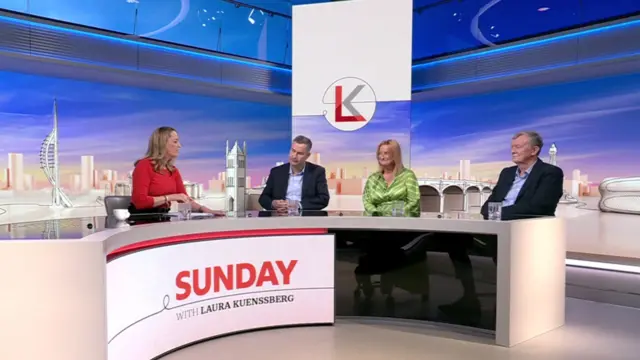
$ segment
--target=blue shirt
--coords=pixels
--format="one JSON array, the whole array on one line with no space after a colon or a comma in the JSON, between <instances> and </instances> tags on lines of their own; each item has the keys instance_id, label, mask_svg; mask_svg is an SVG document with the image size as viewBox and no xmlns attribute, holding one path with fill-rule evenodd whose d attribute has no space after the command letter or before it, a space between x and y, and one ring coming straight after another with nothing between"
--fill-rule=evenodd
<instances>
[{"instance_id":1,"label":"blue shirt","mask_svg":"<svg viewBox=\"0 0 640 360\"><path fill-rule=\"evenodd\" d=\"M290 166L289 175L288 186L286 196L286 200L292 200L296 201L301 202L302 186L303 181L303 177L306 166L304 167L300 173L296 174L293 173L293 170Z\"/></svg>"},{"instance_id":2,"label":"blue shirt","mask_svg":"<svg viewBox=\"0 0 640 360\"><path fill-rule=\"evenodd\" d=\"M520 172L518 168L516 168L514 180L510 189L502 203L502 206L505 207L514 205L519 194L519 193L526 182L531 171L535 163L525 171L523 175L520 175Z\"/></svg>"}]
</instances>

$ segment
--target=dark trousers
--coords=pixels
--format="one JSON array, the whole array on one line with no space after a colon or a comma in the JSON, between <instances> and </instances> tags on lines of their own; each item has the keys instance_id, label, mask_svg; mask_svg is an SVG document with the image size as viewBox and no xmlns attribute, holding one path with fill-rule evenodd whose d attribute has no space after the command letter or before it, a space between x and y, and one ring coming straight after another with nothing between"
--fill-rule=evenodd
<instances>
[{"instance_id":1,"label":"dark trousers","mask_svg":"<svg viewBox=\"0 0 640 360\"><path fill-rule=\"evenodd\" d=\"M472 265L469 253L474 252L480 255L488 256L492 257L493 261L497 264L497 237L493 235L458 233L434 233L429 245L429 251L436 251L447 252L453 264L456 276L462 283L464 294L464 298L471 299L477 299Z\"/></svg>"}]
</instances>

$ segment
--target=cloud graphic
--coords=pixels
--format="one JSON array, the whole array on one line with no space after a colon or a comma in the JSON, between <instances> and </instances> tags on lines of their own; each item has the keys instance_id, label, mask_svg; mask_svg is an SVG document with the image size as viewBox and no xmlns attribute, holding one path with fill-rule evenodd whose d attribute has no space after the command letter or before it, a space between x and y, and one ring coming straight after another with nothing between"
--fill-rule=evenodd
<instances>
[{"instance_id":1,"label":"cloud graphic","mask_svg":"<svg viewBox=\"0 0 640 360\"><path fill-rule=\"evenodd\" d=\"M363 163L376 162L375 153L378 144L383 140L394 139L400 143L405 152L405 157L409 158L410 134L410 102L399 102L395 103L379 103L374 119L361 129L350 132L341 131L335 128L322 116L315 115L294 117L292 128L293 136L302 135L310 137L313 142L313 151L321 154L322 163Z\"/></svg>"}]
</instances>

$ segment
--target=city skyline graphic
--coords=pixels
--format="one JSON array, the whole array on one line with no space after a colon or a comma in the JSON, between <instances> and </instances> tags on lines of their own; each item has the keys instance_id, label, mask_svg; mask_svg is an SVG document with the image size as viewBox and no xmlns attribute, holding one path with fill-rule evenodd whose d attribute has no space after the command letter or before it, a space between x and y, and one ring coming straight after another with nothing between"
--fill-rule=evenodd
<instances>
[{"instance_id":1,"label":"city skyline graphic","mask_svg":"<svg viewBox=\"0 0 640 360\"><path fill-rule=\"evenodd\" d=\"M24 190L50 188L51 184L40 167L40 148L45 137L52 132L54 98L58 105L58 135L60 182L65 189L84 188L79 179L89 166L96 172L93 182L125 180L135 161L144 155L151 132L159 126L171 126L177 129L183 146L176 164L186 181L207 184L225 170L225 146L227 140L245 142L248 146L248 174L258 185L277 161L286 160L291 140L290 107L144 89L10 72L0 72L4 81L0 85L0 123L4 131L0 134L0 183L4 189L7 185L7 175L12 161L24 174L25 185L16 187Z\"/></svg>"},{"instance_id":2,"label":"city skyline graphic","mask_svg":"<svg viewBox=\"0 0 640 360\"><path fill-rule=\"evenodd\" d=\"M640 75L626 75L423 102L379 102L374 118L364 127L349 133L332 127L323 115L290 117L290 107L230 100L14 73L1 73L8 82L0 84L0 119L5 130L0 136L0 184L3 189L30 190L51 188L50 181L40 167L40 150L43 141L52 131L54 97L58 104L58 136L60 182L65 190L79 192L110 187L112 193L117 182L126 183L134 162L144 154L150 132L158 126L167 125L177 127L183 146L177 164L186 182L195 184L196 192L221 193L225 191L225 146L227 141L247 143L247 189L261 185L272 167L286 161L292 136L307 135L314 141L310 161L326 167L330 190L336 195L361 195L365 180L377 167L375 151L379 141L395 138L402 145L404 163L413 169L423 185L441 191L452 183L462 189L470 187L489 188L503 168L511 165L509 145L512 134L522 130L537 130L546 141L540 157L548 162L551 143L556 144L557 163L565 171L565 190L573 196L597 196L597 185L605 178L638 175L634 160L640 153L635 143L640 126L633 121L640 113ZM23 174L12 180L17 170Z\"/></svg>"},{"instance_id":3,"label":"city skyline graphic","mask_svg":"<svg viewBox=\"0 0 640 360\"><path fill-rule=\"evenodd\" d=\"M566 180L578 180L589 183L591 187L596 187L604 178L637 176L640 171L637 160L640 155L640 147L636 146L640 128L640 75L634 74L591 79L569 83L562 83L439 100L413 102L411 132L412 167L419 177L439 178L446 173L453 178L457 176L460 160L468 160L471 164L470 174L475 178L496 180L499 173L504 167L513 165L510 154L510 139L516 133L523 130L534 130L540 132L545 144L540 158L548 162L550 146L555 142L558 153L558 165L564 170Z\"/></svg>"}]
</instances>

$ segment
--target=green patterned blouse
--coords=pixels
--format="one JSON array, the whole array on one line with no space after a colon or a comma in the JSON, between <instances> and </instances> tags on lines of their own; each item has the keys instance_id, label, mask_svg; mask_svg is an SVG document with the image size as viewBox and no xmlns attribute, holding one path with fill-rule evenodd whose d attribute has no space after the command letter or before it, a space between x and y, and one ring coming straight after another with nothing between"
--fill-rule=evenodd
<instances>
[{"instance_id":1,"label":"green patterned blouse","mask_svg":"<svg viewBox=\"0 0 640 360\"><path fill-rule=\"evenodd\" d=\"M417 178L413 171L406 168L397 174L391 185L388 185L381 172L372 173L367 180L364 191L363 198L365 213L369 215L375 212L379 213L383 216L391 216L392 212L392 203L399 201L404 201L404 216L409 217L420 217L420 193Z\"/></svg>"}]
</instances>

